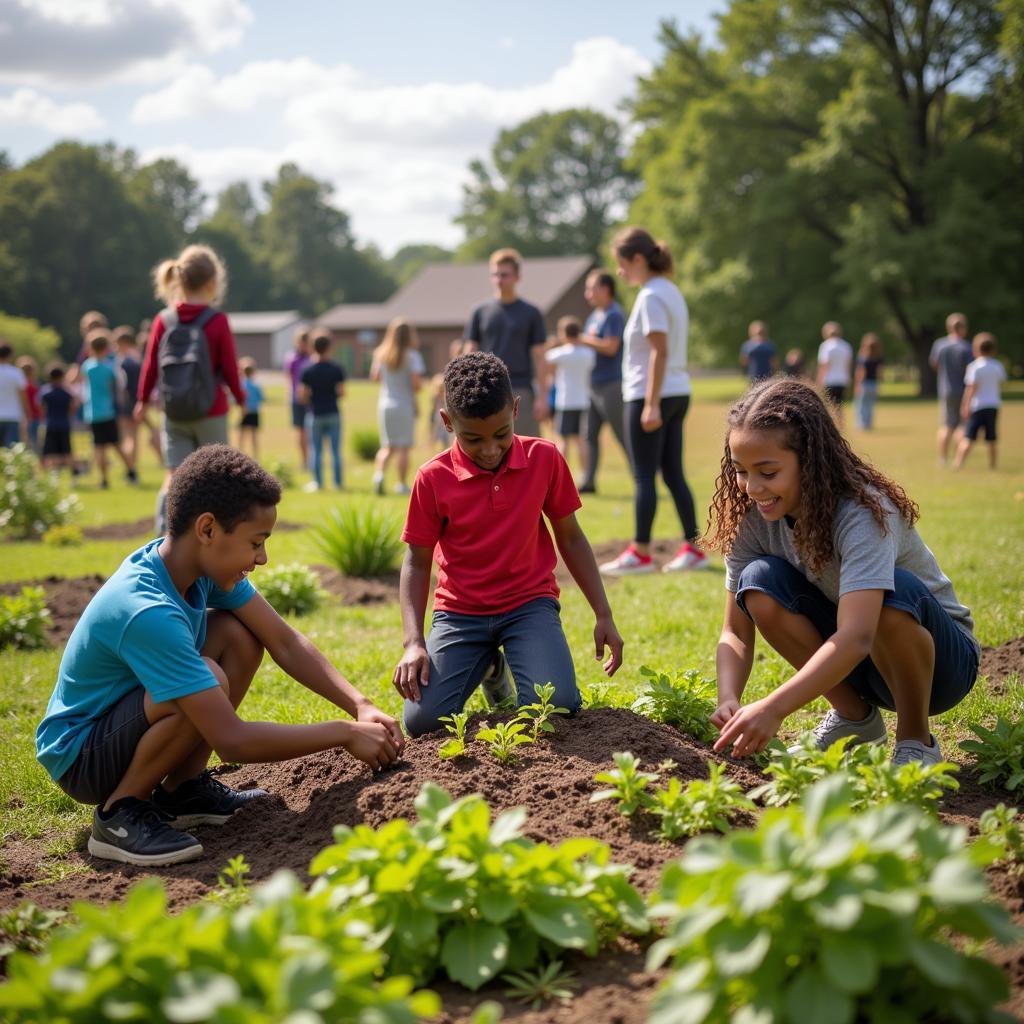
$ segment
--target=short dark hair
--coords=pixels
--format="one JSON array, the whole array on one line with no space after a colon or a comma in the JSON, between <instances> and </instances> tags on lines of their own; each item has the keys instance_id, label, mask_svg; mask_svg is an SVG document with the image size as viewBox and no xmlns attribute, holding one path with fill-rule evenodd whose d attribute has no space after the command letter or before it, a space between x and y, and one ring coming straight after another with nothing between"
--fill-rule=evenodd
<instances>
[{"instance_id":1,"label":"short dark hair","mask_svg":"<svg viewBox=\"0 0 1024 1024\"><path fill-rule=\"evenodd\" d=\"M56 382L64 379L65 375L65 369L61 364L48 366L47 375L49 380Z\"/></svg>"},{"instance_id":2,"label":"short dark hair","mask_svg":"<svg viewBox=\"0 0 1024 1024\"><path fill-rule=\"evenodd\" d=\"M319 355L325 355L330 348L333 342L332 336L329 331L320 330L313 334L312 340L314 351Z\"/></svg>"},{"instance_id":3,"label":"short dark hair","mask_svg":"<svg viewBox=\"0 0 1024 1024\"><path fill-rule=\"evenodd\" d=\"M446 368L444 376L445 409L451 415L473 418L488 418L513 404L513 395L508 369L503 361L491 353L477 351L460 356L451 361Z\"/></svg>"},{"instance_id":4,"label":"short dark hair","mask_svg":"<svg viewBox=\"0 0 1024 1024\"><path fill-rule=\"evenodd\" d=\"M11 358L13 354L13 349L11 345L5 341L0 341L0 359L6 360Z\"/></svg>"},{"instance_id":5,"label":"short dark hair","mask_svg":"<svg viewBox=\"0 0 1024 1024\"><path fill-rule=\"evenodd\" d=\"M616 297L616 280L614 276L606 271L595 270L590 273L590 278L593 284L605 288L614 301Z\"/></svg>"},{"instance_id":6,"label":"short dark hair","mask_svg":"<svg viewBox=\"0 0 1024 1024\"><path fill-rule=\"evenodd\" d=\"M230 532L241 522L247 519L254 507L276 506L281 498L281 484L249 456L227 445L215 444L202 447L188 456L174 472L167 494L167 513L168 531L173 538L184 535L201 514L209 511L226 531Z\"/></svg>"}]
</instances>

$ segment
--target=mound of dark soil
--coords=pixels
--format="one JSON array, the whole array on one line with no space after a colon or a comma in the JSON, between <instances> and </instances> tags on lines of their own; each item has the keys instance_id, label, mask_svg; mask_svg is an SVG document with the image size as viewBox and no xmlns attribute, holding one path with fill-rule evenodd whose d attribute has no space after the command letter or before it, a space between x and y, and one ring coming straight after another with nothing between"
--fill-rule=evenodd
<instances>
[{"instance_id":1,"label":"mound of dark soil","mask_svg":"<svg viewBox=\"0 0 1024 1024\"><path fill-rule=\"evenodd\" d=\"M331 567L319 563L310 567L318 575L322 587L330 595L337 598L344 605L361 605L397 602L399 597L399 574L396 570L381 577L350 577Z\"/></svg>"}]
</instances>

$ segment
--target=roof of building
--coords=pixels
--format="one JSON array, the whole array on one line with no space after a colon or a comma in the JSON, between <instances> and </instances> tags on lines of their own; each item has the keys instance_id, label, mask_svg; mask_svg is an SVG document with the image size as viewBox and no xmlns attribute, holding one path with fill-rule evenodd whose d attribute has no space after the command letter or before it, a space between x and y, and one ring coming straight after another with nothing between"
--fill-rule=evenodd
<instances>
[{"instance_id":1,"label":"roof of building","mask_svg":"<svg viewBox=\"0 0 1024 1024\"><path fill-rule=\"evenodd\" d=\"M233 334L250 334L273 333L298 323L303 319L301 313L295 309L284 311L240 312L227 312Z\"/></svg>"},{"instance_id":2,"label":"roof of building","mask_svg":"<svg viewBox=\"0 0 1024 1024\"><path fill-rule=\"evenodd\" d=\"M475 304L486 300L492 291L487 262L465 264L445 263L429 263L384 304L340 304L319 318L318 323L331 329L383 328L394 316L404 316L418 327L457 327L461 330ZM521 270L520 292L523 298L537 306L545 315L594 264L589 256L523 258Z\"/></svg>"}]
</instances>

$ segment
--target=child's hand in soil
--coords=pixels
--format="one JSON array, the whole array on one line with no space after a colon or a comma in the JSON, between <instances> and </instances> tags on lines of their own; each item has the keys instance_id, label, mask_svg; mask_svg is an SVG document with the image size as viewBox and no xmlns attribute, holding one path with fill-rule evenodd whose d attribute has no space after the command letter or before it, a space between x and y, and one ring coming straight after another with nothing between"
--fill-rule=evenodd
<instances>
[{"instance_id":1,"label":"child's hand in soil","mask_svg":"<svg viewBox=\"0 0 1024 1024\"><path fill-rule=\"evenodd\" d=\"M755 754L764 749L777 732L784 716L777 712L767 697L737 709L722 729L720 736L713 746L714 751L720 752L733 744L732 757L742 757Z\"/></svg>"},{"instance_id":2,"label":"child's hand in soil","mask_svg":"<svg viewBox=\"0 0 1024 1024\"><path fill-rule=\"evenodd\" d=\"M610 678L622 664L623 641L610 615L596 618L594 633L596 660L601 660L607 647L609 654L603 664L603 670Z\"/></svg>"},{"instance_id":3,"label":"child's hand in soil","mask_svg":"<svg viewBox=\"0 0 1024 1024\"><path fill-rule=\"evenodd\" d=\"M429 657L424 645L420 643L409 643L393 673L393 684L400 695L417 703L420 698L420 687L427 685L429 678Z\"/></svg>"},{"instance_id":4,"label":"child's hand in soil","mask_svg":"<svg viewBox=\"0 0 1024 1024\"><path fill-rule=\"evenodd\" d=\"M709 721L721 731L721 730L740 708L740 701L732 698L721 702L714 712L710 717Z\"/></svg>"},{"instance_id":5,"label":"child's hand in soil","mask_svg":"<svg viewBox=\"0 0 1024 1024\"><path fill-rule=\"evenodd\" d=\"M399 751L387 727L379 722L357 722L343 723L348 726L345 737L340 745L356 758L362 761L375 771L393 763L398 757Z\"/></svg>"},{"instance_id":6,"label":"child's hand in soil","mask_svg":"<svg viewBox=\"0 0 1024 1024\"><path fill-rule=\"evenodd\" d=\"M368 704L359 708L355 719L362 723L377 723L383 725L390 735L397 749L398 755L403 752L406 743L406 739L399 724L395 719L372 704Z\"/></svg>"}]
</instances>

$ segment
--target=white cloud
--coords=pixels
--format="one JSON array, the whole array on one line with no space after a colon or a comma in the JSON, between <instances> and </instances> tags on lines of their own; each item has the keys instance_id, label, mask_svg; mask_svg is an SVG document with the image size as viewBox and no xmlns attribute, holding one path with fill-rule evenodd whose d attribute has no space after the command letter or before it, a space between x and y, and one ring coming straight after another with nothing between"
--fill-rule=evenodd
<instances>
[{"instance_id":1,"label":"white cloud","mask_svg":"<svg viewBox=\"0 0 1024 1024\"><path fill-rule=\"evenodd\" d=\"M0 0L0 80L66 86L130 78L147 82L176 73L189 55L213 53L239 43L253 15L245 0Z\"/></svg>"},{"instance_id":2,"label":"white cloud","mask_svg":"<svg viewBox=\"0 0 1024 1024\"><path fill-rule=\"evenodd\" d=\"M0 125L39 128L55 135L81 136L95 133L104 127L105 121L91 105L83 103L71 103L62 105L30 88L19 88L9 97L0 97Z\"/></svg>"}]
</instances>

